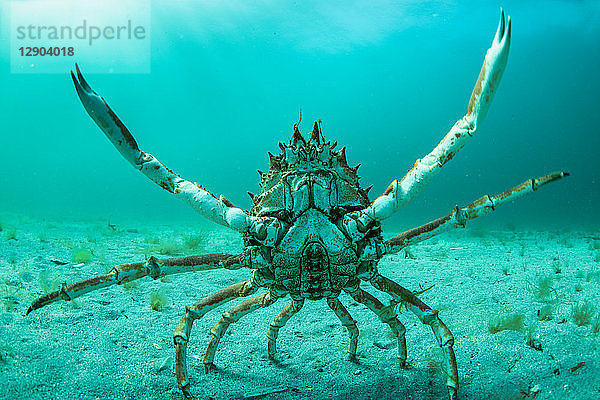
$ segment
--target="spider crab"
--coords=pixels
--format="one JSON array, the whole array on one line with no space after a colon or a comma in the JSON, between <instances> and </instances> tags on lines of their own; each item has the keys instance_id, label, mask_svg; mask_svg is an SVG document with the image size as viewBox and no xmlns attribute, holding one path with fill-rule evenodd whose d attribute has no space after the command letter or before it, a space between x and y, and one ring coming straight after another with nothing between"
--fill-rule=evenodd
<instances>
[{"instance_id":1,"label":"spider crab","mask_svg":"<svg viewBox=\"0 0 600 400\"><path fill-rule=\"evenodd\" d=\"M315 122L312 132L305 137L295 123L289 144L280 143L281 155L270 154L270 171L261 174L260 195L251 195L254 204L249 212L235 206L223 196L217 198L197 183L189 182L170 170L150 154L140 150L133 136L104 100L93 91L76 65L76 74L71 73L77 93L88 113L126 160L161 187L185 201L206 218L237 231L244 237L243 254L212 254L163 259L151 257L145 262L118 265L106 274L67 285L36 300L27 313L61 299L70 300L90 291L148 276L155 279L170 274L221 268L231 269L250 268L251 278L207 296L187 308L174 333L176 375L178 385L186 397L190 397L186 366L186 350L193 322L214 308L234 299L247 297L262 289L267 290L243 301L224 313L211 331L211 338L204 357L206 372L212 367L219 342L230 325L256 309L269 306L288 295L291 299L270 324L267 331L268 358L275 359L278 332L292 316L300 311L306 300L325 300L349 334L349 357L355 360L359 333L356 322L338 298L342 291L375 313L391 330L396 338L399 362L404 366L407 356L405 329L392 308L361 288L361 284L367 283L392 297L392 303L404 303L423 324L429 325L443 353L442 369L451 400L456 399L459 382L453 336L436 311L421 301L416 294L380 274L376 266L381 258L452 228L464 227L468 220L490 213L501 204L511 201L567 174L562 171L529 180L496 196L485 195L463 208L456 207L447 215L386 240L382 239L380 222L397 211L415 196L429 181L463 146L474 134L485 117L506 65L510 46L511 22L509 17L506 25L502 9L500 22L468 104L467 114L457 122L431 153L417 161L401 180L394 180L384 192L372 202L368 200L368 189L360 188L357 167L348 167L344 148L334 150L336 144L324 140L319 123Z\"/></svg>"}]
</instances>

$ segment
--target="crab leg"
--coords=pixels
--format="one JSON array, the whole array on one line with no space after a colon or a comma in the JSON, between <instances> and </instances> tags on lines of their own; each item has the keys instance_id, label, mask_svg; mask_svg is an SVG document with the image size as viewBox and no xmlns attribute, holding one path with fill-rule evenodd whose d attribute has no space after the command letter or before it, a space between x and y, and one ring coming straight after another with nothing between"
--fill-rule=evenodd
<instances>
[{"instance_id":1,"label":"crab leg","mask_svg":"<svg viewBox=\"0 0 600 400\"><path fill-rule=\"evenodd\" d=\"M554 173L535 179L530 179L513 188L495 196L486 195L478 199L466 206L462 208L455 207L451 213L421 226L406 231L385 242L384 253L388 254L396 252L407 246L417 243L454 228L461 228L466 226L467 221L492 212L500 205L514 200L526 194L531 193L547 183L557 180L569 175L565 172Z\"/></svg>"},{"instance_id":2,"label":"crab leg","mask_svg":"<svg viewBox=\"0 0 600 400\"><path fill-rule=\"evenodd\" d=\"M68 285L65 282L60 290L45 295L35 300L29 308L27 313L52 303L60 299L71 300L91 291L116 284L121 284L147 276L157 279L172 274L221 268L236 269L246 266L242 255L212 254L162 259L151 257L145 262L123 264L113 267L109 273L90 278Z\"/></svg>"},{"instance_id":3,"label":"crab leg","mask_svg":"<svg viewBox=\"0 0 600 400\"><path fill-rule=\"evenodd\" d=\"M344 224L349 234L356 240L362 238L360 232L373 221L380 221L392 215L418 194L431 179L464 145L474 134L486 115L506 65L510 46L511 30L511 21L509 16L507 26L505 26L504 12L502 10L499 25L491 46L488 50L480 73L470 99L466 115L458 121L436 147L425 157L416 161L413 167L400 181L394 180L382 195L373 201L369 207L362 211L351 213L344 218Z\"/></svg>"},{"instance_id":4,"label":"crab leg","mask_svg":"<svg viewBox=\"0 0 600 400\"><path fill-rule=\"evenodd\" d=\"M186 352L187 344L189 340L192 326L195 320L203 317L206 313L215 308L236 298L246 297L257 291L260 286L254 274L250 280L237 283L216 292L204 298L191 306L187 306L183 317L177 326L174 332L173 340L176 347L176 354L175 359L177 383L186 398L191 398L188 389L189 383L187 379L186 362Z\"/></svg>"},{"instance_id":5,"label":"crab leg","mask_svg":"<svg viewBox=\"0 0 600 400\"><path fill-rule=\"evenodd\" d=\"M454 124L451 130L433 150L421 160L416 160L414 167L399 181L394 181L382 196L375 200L371 206L373 210L373 217L378 220L386 218L403 206L418 194L435 174L456 154L473 135L485 117L506 66L510 46L511 30L511 21L508 17L508 25L505 29L504 12L502 11L498 28L491 46L487 53L481 70L470 99L466 115Z\"/></svg>"},{"instance_id":6,"label":"crab leg","mask_svg":"<svg viewBox=\"0 0 600 400\"><path fill-rule=\"evenodd\" d=\"M304 302L304 298L299 300L292 300L287 306L283 308L271 323L267 331L268 347L268 357L270 360L274 360L277 354L276 343L279 331L283 327L284 327L291 317L302 309Z\"/></svg>"},{"instance_id":7,"label":"crab leg","mask_svg":"<svg viewBox=\"0 0 600 400\"><path fill-rule=\"evenodd\" d=\"M235 207L224 197L217 198L198 184L185 180L165 166L153 156L140 150L135 139L127 128L110 107L105 100L96 93L87 83L76 64L76 75L71 71L71 75L78 95L87 112L125 159L146 176L164 189L187 202L193 208L205 217L215 222L238 231L244 231L250 223L245 212L239 208Z\"/></svg>"},{"instance_id":8,"label":"crab leg","mask_svg":"<svg viewBox=\"0 0 600 400\"><path fill-rule=\"evenodd\" d=\"M349 337L349 347L348 351L349 355L349 359L352 361L356 361L356 354L359 332L355 321L344 306L339 300L338 298L328 298L327 301L328 306L332 309L342 324L342 326L346 327L348 331Z\"/></svg>"},{"instance_id":9,"label":"crab leg","mask_svg":"<svg viewBox=\"0 0 600 400\"><path fill-rule=\"evenodd\" d=\"M406 303L408 308L420 319L422 323L430 326L444 355L444 359L441 365L442 371L446 374L447 378L446 384L450 395L450 400L456 400L458 387L458 375L455 355L453 350L454 338L450 331L438 316L438 311L432 309L415 296L416 295L393 281L378 274L376 274L370 279L370 283L377 289L389 294L398 302Z\"/></svg>"},{"instance_id":10,"label":"crab leg","mask_svg":"<svg viewBox=\"0 0 600 400\"><path fill-rule=\"evenodd\" d=\"M231 323L234 323L244 316L260 308L268 307L276 301L277 301L277 297L273 297L271 293L268 292L246 300L230 309L228 312L223 313L222 317L211 330L211 339L206 350L204 360L205 370L208 374L214 363L214 360L217 348L221 339L226 332Z\"/></svg>"},{"instance_id":11,"label":"crab leg","mask_svg":"<svg viewBox=\"0 0 600 400\"><path fill-rule=\"evenodd\" d=\"M406 329L402 323L398 319L393 307L386 307L375 297L369 293L357 287L355 290L349 288L344 290L356 301L364 305L376 314L382 322L388 324L392 332L397 339L398 357L401 365L405 367L407 356L407 350L405 334Z\"/></svg>"}]
</instances>

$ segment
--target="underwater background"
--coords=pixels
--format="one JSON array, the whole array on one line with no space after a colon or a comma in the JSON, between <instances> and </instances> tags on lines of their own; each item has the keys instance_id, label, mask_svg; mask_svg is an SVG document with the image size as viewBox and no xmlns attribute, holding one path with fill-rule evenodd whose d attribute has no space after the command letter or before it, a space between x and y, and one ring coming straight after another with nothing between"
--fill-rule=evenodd
<instances>
[{"instance_id":1,"label":"underwater background","mask_svg":"<svg viewBox=\"0 0 600 400\"><path fill-rule=\"evenodd\" d=\"M301 108L304 115L300 131L311 131L313 120L322 119L325 138L346 146L350 166L359 163L363 187L375 184L370 196L377 197L393 179L401 178L417 159L429 153L465 110L485 54L495 33L501 5L513 19L513 37L508 64L488 115L472 141L436 176L422 194L387 223L398 229L408 228L446 214L456 205L464 206L482 195L502 192L529 178L560 170L571 172L571 176L473 223L533 227L599 227L600 163L598 152L600 145L600 5L594 1L453 1L305 2L179 1L151 3L151 72L147 74L85 74L92 87L103 96L135 136L141 148L184 177L196 181L217 195L223 194L238 206L249 209L251 201L246 192L259 192L257 169L268 169L268 151L279 152L277 141L288 141ZM156 219L197 224L202 218L130 167L86 114L75 93L68 70L60 74L10 74L8 40L5 34L0 44L0 212L57 217ZM1 23L6 34L8 20L5 6ZM111 53L96 55L105 64ZM94 65L81 64L83 73Z\"/></svg>"},{"instance_id":2,"label":"underwater background","mask_svg":"<svg viewBox=\"0 0 600 400\"><path fill-rule=\"evenodd\" d=\"M55 74L14 70L15 44L10 38L11 5L40 6L40 15L69 16L71 9L54 5L68 0L0 0L0 399L139 399L182 400L174 374L173 333L187 306L251 276L249 269L217 269L128 281L37 309L29 308L39 297L58 294L63 282L70 284L95 276L103 283L116 265L197 254L240 254L244 245L238 233L209 222L131 167L88 116L75 92L69 71L77 62L92 88L102 95L144 149L175 172L246 210L252 205L247 192L259 192L257 169L268 170L268 152L279 153L278 142L287 142L302 109L301 132L311 132L314 120L321 119L324 137L345 147L349 165L363 164L358 171L373 200L436 146L456 121L463 116L503 8L512 19L512 41L507 66L486 118L470 141L413 201L384 223L384 239L449 213L455 205L464 206L485 194L498 194L530 178L565 170L571 175L454 230L380 258L378 272L418 295L453 332L461 400L590 400L600 394L600 115L600 2L596 1L186 1L140 2L140 15L149 10L149 53L124 58L99 45L91 56L73 58ZM409 368L400 366L398 331L389 333L380 316L344 292L338 296L358 325L357 362L348 362L349 334L324 301L311 301L279 331L277 363L268 359L265 331L290 299L257 310L230 328L219 346L214 373L204 374L203 356L214 323L239 300L217 307L195 322L187 357L191 394L202 399L328 400L447 399L442 350L429 330L401 303L362 281L360 287L380 300L405 325ZM120 15L116 5L128 0L77 3L101 8L105 22ZM137 73L113 73L142 65L147 55L150 62Z\"/></svg>"}]
</instances>

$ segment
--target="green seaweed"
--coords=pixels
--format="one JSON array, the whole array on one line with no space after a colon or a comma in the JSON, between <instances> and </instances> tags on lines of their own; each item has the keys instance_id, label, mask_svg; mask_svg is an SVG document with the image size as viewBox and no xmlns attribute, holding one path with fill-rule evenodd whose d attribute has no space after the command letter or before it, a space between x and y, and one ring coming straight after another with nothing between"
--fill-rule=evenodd
<instances>
[{"instance_id":1,"label":"green seaweed","mask_svg":"<svg viewBox=\"0 0 600 400\"><path fill-rule=\"evenodd\" d=\"M86 241L89 243L97 243L97 238L94 231L89 231L86 236Z\"/></svg>"},{"instance_id":2,"label":"green seaweed","mask_svg":"<svg viewBox=\"0 0 600 400\"><path fill-rule=\"evenodd\" d=\"M136 251L143 253L147 258L152 253L157 253L163 255L175 255L184 254L192 250L201 251L204 240L204 237L200 235L187 235L181 240L169 237L159 239L153 238L146 238L145 242L149 244L154 244L157 246L140 248Z\"/></svg>"},{"instance_id":3,"label":"green seaweed","mask_svg":"<svg viewBox=\"0 0 600 400\"><path fill-rule=\"evenodd\" d=\"M194 234L196 235L186 235L184 238L184 247L190 250L195 250L200 248L202 243L203 243L204 238L203 236L199 234Z\"/></svg>"},{"instance_id":4,"label":"green seaweed","mask_svg":"<svg viewBox=\"0 0 600 400\"><path fill-rule=\"evenodd\" d=\"M15 284L13 281L5 280L2 288L0 292L4 305L6 311L12 311L16 309L16 305L19 304L19 299L21 296L22 283Z\"/></svg>"},{"instance_id":5,"label":"green seaweed","mask_svg":"<svg viewBox=\"0 0 600 400\"><path fill-rule=\"evenodd\" d=\"M592 334L596 337L600 332L600 313L598 313L595 318L591 325L591 330Z\"/></svg>"},{"instance_id":6,"label":"green seaweed","mask_svg":"<svg viewBox=\"0 0 600 400\"><path fill-rule=\"evenodd\" d=\"M156 291L151 293L150 294L150 302L151 308L155 311L161 311L167 303L167 297L164 289L160 289Z\"/></svg>"},{"instance_id":7,"label":"green seaweed","mask_svg":"<svg viewBox=\"0 0 600 400\"><path fill-rule=\"evenodd\" d=\"M505 247L509 247L508 246L511 241L506 236L502 235L498 235L497 237L497 241L496 242Z\"/></svg>"},{"instance_id":8,"label":"green seaweed","mask_svg":"<svg viewBox=\"0 0 600 400\"><path fill-rule=\"evenodd\" d=\"M539 250L543 252L544 250L545 252L546 248L543 244L539 243L537 243L537 246Z\"/></svg>"},{"instance_id":9,"label":"green seaweed","mask_svg":"<svg viewBox=\"0 0 600 400\"><path fill-rule=\"evenodd\" d=\"M550 297L553 293L556 297L556 291L553 286L554 279L554 275L548 275L546 276L538 276L536 283L531 282L527 282L528 289L531 291L535 298L541 301L548 301Z\"/></svg>"},{"instance_id":10,"label":"green seaweed","mask_svg":"<svg viewBox=\"0 0 600 400\"><path fill-rule=\"evenodd\" d=\"M524 323L525 315L520 313L510 313L512 314L499 315L492 318L488 323L488 330L491 334L495 334L502 331L506 330L521 331L524 329Z\"/></svg>"},{"instance_id":11,"label":"green seaweed","mask_svg":"<svg viewBox=\"0 0 600 400\"><path fill-rule=\"evenodd\" d=\"M47 243L48 241L48 235L46 229L40 229L36 234L36 236L41 243Z\"/></svg>"},{"instance_id":12,"label":"green seaweed","mask_svg":"<svg viewBox=\"0 0 600 400\"><path fill-rule=\"evenodd\" d=\"M555 274L560 274L562 271L562 264L559 259L554 259L552 262L552 269Z\"/></svg>"},{"instance_id":13,"label":"green seaweed","mask_svg":"<svg viewBox=\"0 0 600 400\"><path fill-rule=\"evenodd\" d=\"M572 240L570 237L563 235L561 235L557 242L567 248L574 248L574 245Z\"/></svg>"},{"instance_id":14,"label":"green seaweed","mask_svg":"<svg viewBox=\"0 0 600 400\"><path fill-rule=\"evenodd\" d=\"M152 248L144 247L139 247L134 250L134 252L135 252L143 255L146 260L150 258L152 256L153 250Z\"/></svg>"},{"instance_id":15,"label":"green seaweed","mask_svg":"<svg viewBox=\"0 0 600 400\"><path fill-rule=\"evenodd\" d=\"M7 311L12 311L16 309L16 304L17 306L18 302L15 298L6 298L4 299L5 309Z\"/></svg>"},{"instance_id":16,"label":"green seaweed","mask_svg":"<svg viewBox=\"0 0 600 400\"><path fill-rule=\"evenodd\" d=\"M595 310L593 304L588 300L578 303L572 307L572 318L574 322L577 326L581 326L590 324Z\"/></svg>"},{"instance_id":17,"label":"green seaweed","mask_svg":"<svg viewBox=\"0 0 600 400\"><path fill-rule=\"evenodd\" d=\"M131 292L139 286L137 280L131 280L133 281L128 281L123 283L122 286L123 288L129 292Z\"/></svg>"},{"instance_id":18,"label":"green seaweed","mask_svg":"<svg viewBox=\"0 0 600 400\"><path fill-rule=\"evenodd\" d=\"M411 251L410 247L406 247L405 249L404 247L405 258L414 259L416 259L416 257L412 251Z\"/></svg>"},{"instance_id":19,"label":"green seaweed","mask_svg":"<svg viewBox=\"0 0 600 400\"><path fill-rule=\"evenodd\" d=\"M14 228L9 228L4 231L4 233L5 239L8 241L13 240L17 240L16 229Z\"/></svg>"},{"instance_id":20,"label":"green seaweed","mask_svg":"<svg viewBox=\"0 0 600 400\"><path fill-rule=\"evenodd\" d=\"M159 243L159 239L155 237L146 237L144 241L149 244L157 244Z\"/></svg>"},{"instance_id":21,"label":"green seaweed","mask_svg":"<svg viewBox=\"0 0 600 400\"><path fill-rule=\"evenodd\" d=\"M554 310L554 306L551 304L545 304L538 310L537 314L539 322L540 321L548 321L553 319Z\"/></svg>"},{"instance_id":22,"label":"green seaweed","mask_svg":"<svg viewBox=\"0 0 600 400\"><path fill-rule=\"evenodd\" d=\"M119 230L118 230L116 225L115 224L111 224L108 220L105 226L104 224L99 230L102 235L107 237L111 237L115 236L119 234Z\"/></svg>"},{"instance_id":23,"label":"green seaweed","mask_svg":"<svg viewBox=\"0 0 600 400\"><path fill-rule=\"evenodd\" d=\"M182 249L180 244L175 239L171 238L161 238L158 245L151 250L157 252L162 255L174 255L182 253Z\"/></svg>"},{"instance_id":24,"label":"green seaweed","mask_svg":"<svg viewBox=\"0 0 600 400\"><path fill-rule=\"evenodd\" d=\"M431 254L431 259L435 261L444 261L448 259L449 257L449 251L447 247L443 246L437 248L429 254Z\"/></svg>"},{"instance_id":25,"label":"green seaweed","mask_svg":"<svg viewBox=\"0 0 600 400\"><path fill-rule=\"evenodd\" d=\"M93 253L92 251L84 247L77 247L73 249L72 254L72 261L78 264L85 263L87 263L92 259Z\"/></svg>"},{"instance_id":26,"label":"green seaweed","mask_svg":"<svg viewBox=\"0 0 600 400\"><path fill-rule=\"evenodd\" d=\"M525 335L525 336L526 345L531 348L538 351L542 351L542 345L539 339L539 334L537 334L537 325L533 325L527 329Z\"/></svg>"},{"instance_id":27,"label":"green seaweed","mask_svg":"<svg viewBox=\"0 0 600 400\"><path fill-rule=\"evenodd\" d=\"M590 270L589 270L585 276L586 282L590 282L593 280L597 280L600 276L600 271Z\"/></svg>"},{"instance_id":28,"label":"green seaweed","mask_svg":"<svg viewBox=\"0 0 600 400\"><path fill-rule=\"evenodd\" d=\"M51 282L50 279L50 271L48 270L44 270L40 272L38 276L40 285L44 294L47 294L56 291L58 286L58 282L57 278L54 278Z\"/></svg>"},{"instance_id":29,"label":"green seaweed","mask_svg":"<svg viewBox=\"0 0 600 400\"><path fill-rule=\"evenodd\" d=\"M14 354L11 349L8 343L3 343L1 344L0 345L0 363L5 364L9 364L11 358L14 358Z\"/></svg>"}]
</instances>

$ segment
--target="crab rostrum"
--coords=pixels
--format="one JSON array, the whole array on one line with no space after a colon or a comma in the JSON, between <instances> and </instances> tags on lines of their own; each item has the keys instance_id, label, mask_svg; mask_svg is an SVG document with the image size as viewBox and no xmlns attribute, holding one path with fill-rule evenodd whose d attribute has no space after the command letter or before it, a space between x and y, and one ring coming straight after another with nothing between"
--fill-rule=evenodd
<instances>
[{"instance_id":1,"label":"crab rostrum","mask_svg":"<svg viewBox=\"0 0 600 400\"><path fill-rule=\"evenodd\" d=\"M148 276L155 279L170 274L219 268L234 269L245 267L251 270L250 278L209 295L187 308L174 334L176 372L178 385L186 397L191 397L186 368L186 350L193 322L214 308L234 299L247 297L261 290L260 294L248 298L226 311L213 328L204 359L206 370L211 369L219 342L230 324L259 308L268 306L289 295L290 300L267 328L268 357L275 359L278 332L294 314L300 311L305 301L324 299L349 333L349 357L356 359L358 326L338 297L343 291L376 314L383 323L387 324L396 338L399 363L405 366L407 355L405 328L396 315L394 305L401 303L432 329L436 343L443 351L442 368L451 399L456 399L459 381L452 334L433 309L419 300L416 293L379 274L377 264L384 256L453 228L464 227L468 220L489 213L499 206L568 174L560 172L529 180L496 196L486 195L462 208L456 207L447 215L384 241L379 223L398 210L415 196L445 163L449 161L475 133L486 114L507 62L511 32L510 17L506 26L503 11L498 28L488 52L468 105L467 114L457 122L431 153L416 161L412 169L400 180L394 180L383 193L372 202L368 197L369 188L360 187L357 167L350 167L346 161L345 148L336 149L336 143L325 141L318 121L309 134L303 135L295 123L289 144L280 144L281 154L270 156L270 169L261 175L261 193L251 196L254 204L249 212L236 207L223 196L216 197L196 183L185 180L160 163L154 156L140 150L133 136L104 100L93 91L77 68L72 77L77 92L86 110L126 160L147 177L174 195L183 199L201 214L213 221L240 232L245 242L242 255L214 254L162 259L151 257L145 262L118 265L106 274L68 285L35 301L27 313L60 299L70 300L90 291ZM366 283L392 297L388 305L360 287Z\"/></svg>"}]
</instances>

